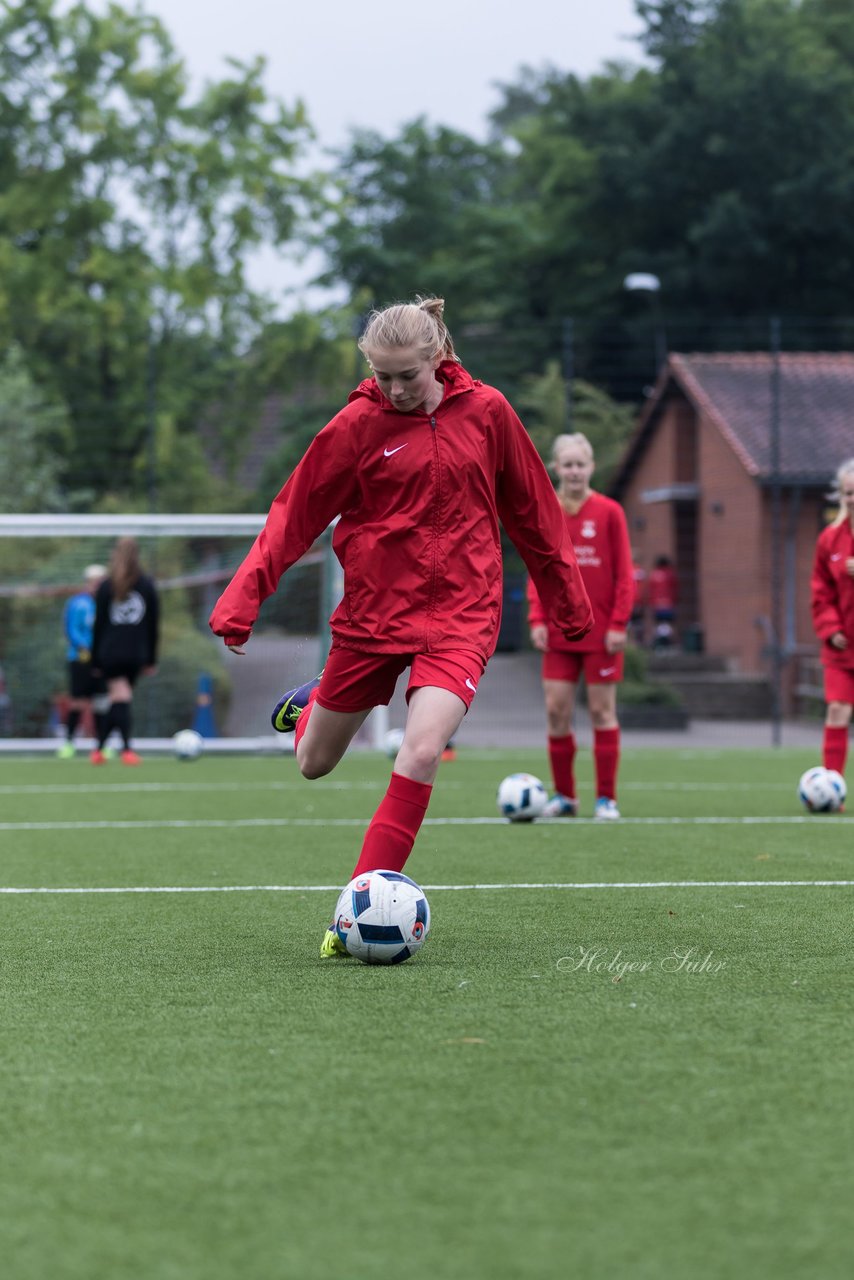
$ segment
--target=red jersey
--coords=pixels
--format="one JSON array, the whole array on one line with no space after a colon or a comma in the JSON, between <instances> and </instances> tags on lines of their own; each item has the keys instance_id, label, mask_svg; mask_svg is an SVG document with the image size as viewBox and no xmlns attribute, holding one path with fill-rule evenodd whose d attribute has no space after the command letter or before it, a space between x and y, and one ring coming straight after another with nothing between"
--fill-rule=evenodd
<instances>
[{"instance_id":1,"label":"red jersey","mask_svg":"<svg viewBox=\"0 0 854 1280\"><path fill-rule=\"evenodd\" d=\"M675 609L678 599L678 579L675 569L670 565L653 567L648 579L647 590L648 602L653 609Z\"/></svg>"},{"instance_id":2,"label":"red jersey","mask_svg":"<svg viewBox=\"0 0 854 1280\"><path fill-rule=\"evenodd\" d=\"M593 490L574 516L564 511L564 519L574 547L582 578L593 608L594 620L592 629L581 639L570 640L563 636L549 623L548 647L551 652L599 652L605 649L605 633L609 630L627 631L635 594L635 585L630 543L625 514L616 501ZM548 621L534 582L528 581L529 621L531 627Z\"/></svg>"},{"instance_id":3,"label":"red jersey","mask_svg":"<svg viewBox=\"0 0 854 1280\"><path fill-rule=\"evenodd\" d=\"M637 613L643 610L647 601L647 578L646 571L641 567L633 564L633 580L634 584L633 605L633 613Z\"/></svg>"},{"instance_id":4,"label":"red jersey","mask_svg":"<svg viewBox=\"0 0 854 1280\"><path fill-rule=\"evenodd\" d=\"M342 645L367 652L416 653L448 648L472 648L488 658L495 649L501 613L502 573L499 518L539 586L557 633L579 637L592 626L591 609L559 504L544 466L521 422L500 392L475 380L455 361L443 361L437 371L445 395L433 413L397 411L369 377L350 395L348 404L316 437L272 505L264 528L213 610L209 625L231 645L247 640L263 600L274 592L282 574L299 559L338 514L332 545L344 571L344 595L330 622L334 638Z\"/></svg>"},{"instance_id":5,"label":"red jersey","mask_svg":"<svg viewBox=\"0 0 854 1280\"><path fill-rule=\"evenodd\" d=\"M854 556L854 533L849 520L845 520L842 524L829 526L822 531L817 541L811 580L811 606L814 629L822 644L821 659L823 664L854 671L854 578L847 572L846 561ZM829 645L829 638L837 632L843 632L848 641L848 648L842 652Z\"/></svg>"}]
</instances>

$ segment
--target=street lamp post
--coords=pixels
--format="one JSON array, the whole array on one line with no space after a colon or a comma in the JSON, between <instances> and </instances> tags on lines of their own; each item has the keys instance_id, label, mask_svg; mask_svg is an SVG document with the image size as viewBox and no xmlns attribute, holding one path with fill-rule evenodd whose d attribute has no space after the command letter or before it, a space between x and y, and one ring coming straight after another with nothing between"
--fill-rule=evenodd
<instances>
[{"instance_id":1,"label":"street lamp post","mask_svg":"<svg viewBox=\"0 0 854 1280\"><path fill-rule=\"evenodd\" d=\"M662 319L659 298L661 283L659 277L651 273L638 272L627 275L624 279L623 288L630 292L642 292L648 294L652 315L655 351L656 377L667 357L667 341Z\"/></svg>"}]
</instances>

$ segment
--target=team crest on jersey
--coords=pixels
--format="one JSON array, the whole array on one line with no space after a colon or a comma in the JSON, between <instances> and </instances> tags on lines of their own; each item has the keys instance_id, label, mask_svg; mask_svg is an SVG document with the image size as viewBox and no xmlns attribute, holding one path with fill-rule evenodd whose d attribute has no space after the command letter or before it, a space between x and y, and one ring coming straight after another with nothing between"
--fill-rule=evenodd
<instances>
[{"instance_id":1,"label":"team crest on jersey","mask_svg":"<svg viewBox=\"0 0 854 1280\"><path fill-rule=\"evenodd\" d=\"M136 625L140 623L146 612L145 601L139 592L131 591L124 600L110 602L110 620L113 625Z\"/></svg>"},{"instance_id":2,"label":"team crest on jersey","mask_svg":"<svg viewBox=\"0 0 854 1280\"><path fill-rule=\"evenodd\" d=\"M585 519L581 528L581 536L585 538L594 538L596 535L596 525L594 520L590 519Z\"/></svg>"}]
</instances>

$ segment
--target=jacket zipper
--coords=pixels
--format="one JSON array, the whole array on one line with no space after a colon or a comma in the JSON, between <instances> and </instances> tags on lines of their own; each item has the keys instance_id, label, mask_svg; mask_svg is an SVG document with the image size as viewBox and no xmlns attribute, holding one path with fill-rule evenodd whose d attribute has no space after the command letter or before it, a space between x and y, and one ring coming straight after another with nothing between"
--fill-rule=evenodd
<instances>
[{"instance_id":1,"label":"jacket zipper","mask_svg":"<svg viewBox=\"0 0 854 1280\"><path fill-rule=\"evenodd\" d=\"M429 421L433 445L434 463L436 471L436 487L434 500L431 573L429 587L427 614L427 624L425 630L425 645L428 651L430 646L430 631L433 619L438 577L438 547L440 523L441 497L441 471L437 432L437 422L435 414L431 414Z\"/></svg>"}]
</instances>

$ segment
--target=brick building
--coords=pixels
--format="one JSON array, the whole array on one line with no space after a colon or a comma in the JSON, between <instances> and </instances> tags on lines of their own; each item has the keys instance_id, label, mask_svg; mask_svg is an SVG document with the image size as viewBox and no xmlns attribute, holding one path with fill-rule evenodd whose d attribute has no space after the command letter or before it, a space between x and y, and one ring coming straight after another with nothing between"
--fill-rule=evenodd
<instances>
[{"instance_id":1,"label":"brick building","mask_svg":"<svg viewBox=\"0 0 854 1280\"><path fill-rule=\"evenodd\" d=\"M798 668L818 651L810 620L809 579L816 536L833 512L828 497L835 468L854 453L854 354L781 354L671 354L624 453L610 491L624 506L637 561L648 572L659 554L672 558L681 584L676 627L681 635L701 637L706 653L725 659L731 672L766 673L775 616L786 663L786 687L791 690L802 677Z\"/></svg>"}]
</instances>

